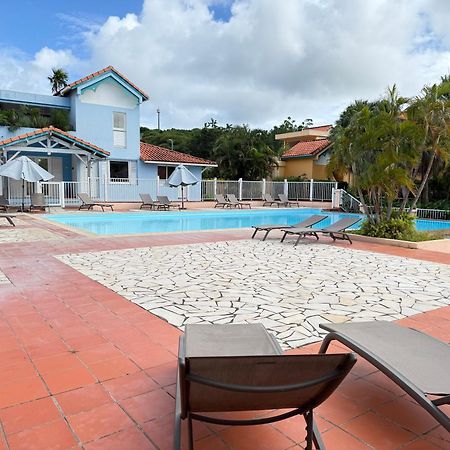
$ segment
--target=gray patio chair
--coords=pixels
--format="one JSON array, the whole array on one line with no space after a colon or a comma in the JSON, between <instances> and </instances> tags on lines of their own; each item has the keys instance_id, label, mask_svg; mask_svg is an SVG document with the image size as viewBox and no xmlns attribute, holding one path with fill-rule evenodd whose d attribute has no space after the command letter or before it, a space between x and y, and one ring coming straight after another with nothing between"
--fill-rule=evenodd
<instances>
[{"instance_id":1,"label":"gray patio chair","mask_svg":"<svg viewBox=\"0 0 450 450\"><path fill-rule=\"evenodd\" d=\"M215 197L216 204L215 204L214 208L223 207L221 208L230 207L230 203L226 200L224 196L220 194L216 194Z\"/></svg>"},{"instance_id":2,"label":"gray patio chair","mask_svg":"<svg viewBox=\"0 0 450 450\"><path fill-rule=\"evenodd\" d=\"M252 240L258 231L266 231L262 241L265 241L270 231L275 230L291 228L309 228L327 218L327 215L313 215L308 218L293 225L262 225L252 226L255 230L252 236Z\"/></svg>"},{"instance_id":3,"label":"gray patio chair","mask_svg":"<svg viewBox=\"0 0 450 450\"><path fill-rule=\"evenodd\" d=\"M169 200L168 196L157 196L158 202L165 207L165 208L170 209L171 207L180 209L180 204Z\"/></svg>"},{"instance_id":4,"label":"gray patio chair","mask_svg":"<svg viewBox=\"0 0 450 450\"><path fill-rule=\"evenodd\" d=\"M236 207L242 209L243 207L244 206L248 206L250 210L251 208L251 203L241 202L236 198L235 194L227 194L226 199L230 204L230 207Z\"/></svg>"},{"instance_id":5,"label":"gray patio chair","mask_svg":"<svg viewBox=\"0 0 450 450\"><path fill-rule=\"evenodd\" d=\"M78 209L80 210L85 209L89 210L93 210L94 206L100 206L103 212L105 207L111 208L111 211L113 211L113 205L108 203L95 201L86 193L78 193L77 195L82 202Z\"/></svg>"},{"instance_id":6,"label":"gray patio chair","mask_svg":"<svg viewBox=\"0 0 450 450\"><path fill-rule=\"evenodd\" d=\"M223 425L255 425L275 422L298 415L304 416L306 423L306 449L311 450L314 442L316 449L325 449L313 417L313 410L328 398L343 380L356 362L356 356L352 353L320 355L283 355L280 347L273 336L260 324L197 325L186 325L184 336L180 336L176 395L174 449L181 449L181 421L186 418L188 425L189 450L193 450L192 421L196 420ZM259 410L284 410L275 415L252 419L228 419L206 414Z\"/></svg>"},{"instance_id":7,"label":"gray patio chair","mask_svg":"<svg viewBox=\"0 0 450 450\"><path fill-rule=\"evenodd\" d=\"M8 199L3 195L0 195L0 210L7 212L10 206Z\"/></svg>"},{"instance_id":8,"label":"gray patio chair","mask_svg":"<svg viewBox=\"0 0 450 450\"><path fill-rule=\"evenodd\" d=\"M50 209L45 199L45 195L42 193L33 193L30 195L31 199L29 211L31 212L34 210L41 210L45 211L48 207L50 213Z\"/></svg>"},{"instance_id":9,"label":"gray patio chair","mask_svg":"<svg viewBox=\"0 0 450 450\"><path fill-rule=\"evenodd\" d=\"M322 329L329 331L323 342L319 352L325 353L331 341L336 340L340 342L363 357L392 380L438 421L446 430L450 433L450 418L439 406L450 405L450 345L417 330L403 327L391 322L380 321L366 322L335 324L319 324Z\"/></svg>"},{"instance_id":10,"label":"gray patio chair","mask_svg":"<svg viewBox=\"0 0 450 450\"><path fill-rule=\"evenodd\" d=\"M300 206L300 202L296 201L292 201L288 199L287 195L283 194L278 194L279 199L281 204L287 206L291 206L295 205L298 207Z\"/></svg>"},{"instance_id":11,"label":"gray patio chair","mask_svg":"<svg viewBox=\"0 0 450 450\"><path fill-rule=\"evenodd\" d=\"M157 210L164 209L168 209L168 207L164 205L162 205L157 201L153 200L150 194L142 193L139 194L139 195L141 199L142 203L140 206L140 210L141 209L148 207L148 208Z\"/></svg>"},{"instance_id":12,"label":"gray patio chair","mask_svg":"<svg viewBox=\"0 0 450 450\"><path fill-rule=\"evenodd\" d=\"M282 203L282 202L278 200L276 200L269 194L263 194L262 199L263 197L263 207L266 206L271 206L274 204L276 204L278 208Z\"/></svg>"},{"instance_id":13,"label":"gray patio chair","mask_svg":"<svg viewBox=\"0 0 450 450\"><path fill-rule=\"evenodd\" d=\"M357 217L346 217L325 228L320 229L304 228L297 228L283 229L284 234L281 240L282 243L288 234L291 235L297 235L298 237L294 245L296 246L299 242L301 238L303 238L308 235L314 236L318 241L319 237L317 233L321 232L324 234L328 234L334 241L338 239L342 240L346 240L352 243L351 239L345 231L345 230L361 220L361 218Z\"/></svg>"},{"instance_id":14,"label":"gray patio chair","mask_svg":"<svg viewBox=\"0 0 450 450\"><path fill-rule=\"evenodd\" d=\"M4 218L13 226L15 226L15 224L13 220L12 219L16 217L15 215L11 214L0 214L0 218Z\"/></svg>"}]
</instances>

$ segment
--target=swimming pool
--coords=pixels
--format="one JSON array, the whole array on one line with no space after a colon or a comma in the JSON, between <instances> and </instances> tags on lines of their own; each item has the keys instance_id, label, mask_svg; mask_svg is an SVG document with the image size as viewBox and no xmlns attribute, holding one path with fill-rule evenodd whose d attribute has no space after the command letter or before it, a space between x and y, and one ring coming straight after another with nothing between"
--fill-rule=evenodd
<instances>
[{"instance_id":1,"label":"swimming pool","mask_svg":"<svg viewBox=\"0 0 450 450\"><path fill-rule=\"evenodd\" d=\"M323 212L319 209L307 208L296 208L284 209L280 209L216 211L162 212L108 213L62 214L45 216L48 220L93 233L102 235L125 234L133 234L161 232L191 231L238 228L248 228L255 225L268 224L285 224L292 225L305 219L314 214L324 214L329 217L315 227L320 228L331 224L345 217L353 217L355 214ZM434 230L450 228L450 221L417 220L417 230ZM352 227L354 229L358 228L358 224Z\"/></svg>"}]
</instances>

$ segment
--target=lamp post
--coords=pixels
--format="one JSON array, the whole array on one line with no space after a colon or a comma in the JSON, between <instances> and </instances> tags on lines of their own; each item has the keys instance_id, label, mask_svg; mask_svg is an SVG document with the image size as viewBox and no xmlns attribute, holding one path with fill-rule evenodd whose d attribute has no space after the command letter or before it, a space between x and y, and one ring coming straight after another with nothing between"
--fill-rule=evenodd
<instances>
[{"instance_id":1,"label":"lamp post","mask_svg":"<svg viewBox=\"0 0 450 450\"><path fill-rule=\"evenodd\" d=\"M170 139L169 137L168 141L170 141L171 147L172 152L173 150L173 143L174 143L173 139Z\"/></svg>"},{"instance_id":2,"label":"lamp post","mask_svg":"<svg viewBox=\"0 0 450 450\"><path fill-rule=\"evenodd\" d=\"M160 111L159 106L156 111L157 113L157 129L160 130Z\"/></svg>"}]
</instances>

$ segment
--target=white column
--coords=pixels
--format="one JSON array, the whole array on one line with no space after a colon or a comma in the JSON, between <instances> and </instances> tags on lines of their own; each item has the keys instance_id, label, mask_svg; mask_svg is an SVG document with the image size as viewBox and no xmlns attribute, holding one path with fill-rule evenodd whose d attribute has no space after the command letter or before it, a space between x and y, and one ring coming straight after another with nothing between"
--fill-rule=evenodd
<instances>
[{"instance_id":1,"label":"white column","mask_svg":"<svg viewBox=\"0 0 450 450\"><path fill-rule=\"evenodd\" d=\"M157 197L160 193L160 177L158 176L157 175L156 191L156 192Z\"/></svg>"},{"instance_id":2,"label":"white column","mask_svg":"<svg viewBox=\"0 0 450 450\"><path fill-rule=\"evenodd\" d=\"M60 206L63 208L65 208L65 191L64 187L65 183L64 182L60 182L59 184L59 188Z\"/></svg>"},{"instance_id":3,"label":"white column","mask_svg":"<svg viewBox=\"0 0 450 450\"><path fill-rule=\"evenodd\" d=\"M109 179L105 176L104 177L104 201L108 201L108 183Z\"/></svg>"},{"instance_id":4,"label":"white column","mask_svg":"<svg viewBox=\"0 0 450 450\"><path fill-rule=\"evenodd\" d=\"M241 177L238 181L239 185L239 201L243 200L242 199L242 181L243 181Z\"/></svg>"},{"instance_id":5,"label":"white column","mask_svg":"<svg viewBox=\"0 0 450 450\"><path fill-rule=\"evenodd\" d=\"M217 193L217 178L214 178L213 181L213 189L214 197L216 197Z\"/></svg>"},{"instance_id":6,"label":"white column","mask_svg":"<svg viewBox=\"0 0 450 450\"><path fill-rule=\"evenodd\" d=\"M314 181L312 178L310 181L310 187L309 200L312 201L313 201L313 193L314 185Z\"/></svg>"},{"instance_id":7,"label":"white column","mask_svg":"<svg viewBox=\"0 0 450 450\"><path fill-rule=\"evenodd\" d=\"M266 181L265 177L262 181L262 195L263 197L266 193Z\"/></svg>"},{"instance_id":8,"label":"white column","mask_svg":"<svg viewBox=\"0 0 450 450\"><path fill-rule=\"evenodd\" d=\"M288 188L288 183L287 179L284 179L284 183L283 190L285 196L288 196L289 189Z\"/></svg>"}]
</instances>

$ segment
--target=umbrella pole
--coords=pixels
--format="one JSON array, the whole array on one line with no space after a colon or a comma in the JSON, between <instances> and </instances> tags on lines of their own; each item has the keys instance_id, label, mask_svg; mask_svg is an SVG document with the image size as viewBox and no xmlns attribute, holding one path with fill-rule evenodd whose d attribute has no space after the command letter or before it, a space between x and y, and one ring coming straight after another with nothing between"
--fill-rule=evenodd
<instances>
[{"instance_id":1,"label":"umbrella pole","mask_svg":"<svg viewBox=\"0 0 450 450\"><path fill-rule=\"evenodd\" d=\"M184 206L184 187L182 184L181 188L182 190L182 208L180 208L184 210L185 209Z\"/></svg>"},{"instance_id":2,"label":"umbrella pole","mask_svg":"<svg viewBox=\"0 0 450 450\"><path fill-rule=\"evenodd\" d=\"M24 212L24 203L25 191L24 184L24 180L22 177L22 205L21 212Z\"/></svg>"}]
</instances>

